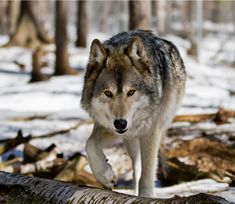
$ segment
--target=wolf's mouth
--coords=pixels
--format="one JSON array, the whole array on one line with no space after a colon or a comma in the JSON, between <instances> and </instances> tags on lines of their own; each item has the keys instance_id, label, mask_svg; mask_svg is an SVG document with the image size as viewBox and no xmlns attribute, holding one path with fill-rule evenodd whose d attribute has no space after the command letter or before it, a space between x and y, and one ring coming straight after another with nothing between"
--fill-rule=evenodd
<instances>
[{"instance_id":1,"label":"wolf's mouth","mask_svg":"<svg viewBox=\"0 0 235 204\"><path fill-rule=\"evenodd\" d=\"M124 130L116 130L117 133L122 134L126 132L128 130L126 129Z\"/></svg>"}]
</instances>

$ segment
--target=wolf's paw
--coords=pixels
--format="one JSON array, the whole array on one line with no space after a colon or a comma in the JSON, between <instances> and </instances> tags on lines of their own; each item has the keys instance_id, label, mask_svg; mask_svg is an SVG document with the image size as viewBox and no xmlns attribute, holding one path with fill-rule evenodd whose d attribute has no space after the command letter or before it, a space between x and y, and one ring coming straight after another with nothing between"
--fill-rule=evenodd
<instances>
[{"instance_id":1,"label":"wolf's paw","mask_svg":"<svg viewBox=\"0 0 235 204\"><path fill-rule=\"evenodd\" d=\"M106 169L101 172L98 173L96 177L99 182L106 188L108 189L112 189L114 186L116 182L116 179L113 171L111 165L107 164Z\"/></svg>"}]
</instances>

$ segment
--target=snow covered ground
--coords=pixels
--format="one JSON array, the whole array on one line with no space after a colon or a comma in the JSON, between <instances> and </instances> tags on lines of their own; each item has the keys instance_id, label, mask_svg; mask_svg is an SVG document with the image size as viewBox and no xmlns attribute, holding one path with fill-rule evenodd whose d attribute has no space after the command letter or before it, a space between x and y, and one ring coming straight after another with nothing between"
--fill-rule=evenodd
<instances>
[{"instance_id":1,"label":"snow covered ground","mask_svg":"<svg viewBox=\"0 0 235 204\"><path fill-rule=\"evenodd\" d=\"M15 137L18 130L22 129L24 135L32 134L34 136L40 136L55 131L66 129L75 126L80 122L89 118L86 112L80 106L80 102L84 72L80 72L77 76L68 76L52 77L48 81L30 84L28 82L30 78L31 64L31 50L15 47L10 48L0 48L0 140L2 139ZM198 63L192 58L186 55L185 49L189 46L188 42L173 36L167 36L167 38L173 41L178 47L184 60L187 72L186 94L183 101L183 105L178 112L178 114L189 113L215 112L221 107L235 110L235 69L224 65L216 65L211 66L208 55L216 51L210 43L216 40L209 38L203 44L205 49L202 50L203 59L203 63ZM80 127L65 134L43 139L35 139L30 142L38 147L45 148L54 142L66 156L78 151L84 152L85 141L91 132L92 128L91 123ZM80 69L85 67L88 57L89 49L77 49L70 45L69 51L71 55L70 60L71 66ZM45 60L49 61L48 67L44 69L44 73L53 73L54 54L50 53ZM25 70L20 70L18 66L12 62L15 60L26 65ZM7 41L6 37L0 35L0 45ZM97 34L96 38L100 38L103 40L109 36ZM36 118L32 120L24 120L29 117ZM94 38L95 34L88 38L90 39ZM19 145L18 149L19 151L23 148Z\"/></svg>"}]
</instances>

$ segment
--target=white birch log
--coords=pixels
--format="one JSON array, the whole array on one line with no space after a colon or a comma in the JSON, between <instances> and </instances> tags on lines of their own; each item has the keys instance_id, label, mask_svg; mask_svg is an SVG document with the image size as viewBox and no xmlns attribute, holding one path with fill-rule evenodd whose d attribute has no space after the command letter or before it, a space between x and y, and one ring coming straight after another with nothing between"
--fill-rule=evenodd
<instances>
[{"instance_id":1,"label":"white birch log","mask_svg":"<svg viewBox=\"0 0 235 204\"><path fill-rule=\"evenodd\" d=\"M80 187L76 185L71 184L54 180L44 179L43 178L31 177L20 175L3 172L0 172L0 203L16 204L24 203L49 204L56 204L71 203L69 204L86 203L88 204L93 203L107 203L111 204L113 203L122 204L139 203L148 204L146 203L156 204L175 203L173 204L184 203L200 203L200 201L204 203L221 203L225 204L230 203L221 197L204 194L198 194L193 196L185 197L176 197L169 199L160 199L142 198L134 196L119 193L108 190L104 190L100 189L85 187Z\"/></svg>"}]
</instances>

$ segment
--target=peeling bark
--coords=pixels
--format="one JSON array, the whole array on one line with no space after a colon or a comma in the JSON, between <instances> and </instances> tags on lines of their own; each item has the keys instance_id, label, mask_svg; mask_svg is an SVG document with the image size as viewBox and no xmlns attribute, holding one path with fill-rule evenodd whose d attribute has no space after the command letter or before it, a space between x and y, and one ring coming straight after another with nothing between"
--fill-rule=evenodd
<instances>
[{"instance_id":1,"label":"peeling bark","mask_svg":"<svg viewBox=\"0 0 235 204\"><path fill-rule=\"evenodd\" d=\"M214 196L205 194L199 194L187 197L176 197L168 199L162 199L142 198L134 196L113 192L112 191L86 187L81 187L67 183L52 180L33 177L29 177L20 175L12 174L4 172L0 172L0 202L4 203L40 203L47 204L51 203L55 204L68 203L74 204L79 203L119 203L123 204L136 203L141 203L145 204L150 203L155 204L186 203L190 204L195 203L221 203L225 204L230 203L222 198L218 196Z\"/></svg>"}]
</instances>

